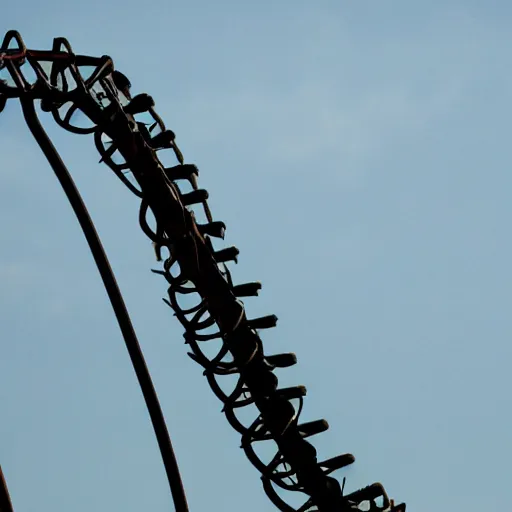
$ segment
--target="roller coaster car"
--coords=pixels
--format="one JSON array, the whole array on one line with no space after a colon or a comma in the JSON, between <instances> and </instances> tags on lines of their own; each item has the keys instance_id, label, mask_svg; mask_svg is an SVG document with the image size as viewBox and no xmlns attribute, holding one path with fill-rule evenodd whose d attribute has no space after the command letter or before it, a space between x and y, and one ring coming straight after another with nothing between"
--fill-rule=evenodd
<instances>
[{"instance_id":1,"label":"roller coaster car","mask_svg":"<svg viewBox=\"0 0 512 512\"><path fill-rule=\"evenodd\" d=\"M389 499L383 487L380 483L375 483L371 485L347 495L344 496L354 511L367 512L405 512L406 508L405 503L397 505L394 504L394 500Z\"/></svg>"}]
</instances>

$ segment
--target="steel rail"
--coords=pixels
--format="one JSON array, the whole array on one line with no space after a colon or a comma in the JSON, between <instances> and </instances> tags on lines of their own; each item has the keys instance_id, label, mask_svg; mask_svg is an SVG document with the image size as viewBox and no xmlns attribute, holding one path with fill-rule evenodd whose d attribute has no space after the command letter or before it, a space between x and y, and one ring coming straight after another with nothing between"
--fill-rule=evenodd
<instances>
[{"instance_id":1,"label":"steel rail","mask_svg":"<svg viewBox=\"0 0 512 512\"><path fill-rule=\"evenodd\" d=\"M102 244L87 209L75 184L68 170L38 119L33 100L22 96L20 100L24 117L32 134L44 153L65 193L79 222L92 254L116 316L121 331L149 413L161 454L175 506L176 512L188 512L188 505L177 461L159 401L138 340L121 293Z\"/></svg>"}]
</instances>

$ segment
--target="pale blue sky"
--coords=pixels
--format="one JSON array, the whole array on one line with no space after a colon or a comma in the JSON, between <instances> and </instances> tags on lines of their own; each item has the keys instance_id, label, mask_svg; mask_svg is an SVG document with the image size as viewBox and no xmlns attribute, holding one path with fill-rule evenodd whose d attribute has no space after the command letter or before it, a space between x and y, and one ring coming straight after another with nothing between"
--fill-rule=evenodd
<instances>
[{"instance_id":1,"label":"pale blue sky","mask_svg":"<svg viewBox=\"0 0 512 512\"><path fill-rule=\"evenodd\" d=\"M315 440L321 458L351 451L358 460L346 473L349 491L378 480L412 512L509 510L510 460L512 456L511 357L512 242L510 232L512 177L509 144L512 104L510 60L512 7L507 1L391 1L173 2L30 0L1 6L0 33L17 28L30 48L50 48L53 36L67 36L77 53L112 56L118 68L131 78L134 91L151 93L166 124L175 131L187 162L199 165L201 185L209 190L214 217L227 223L227 243L241 248L240 263L232 272L236 281L259 280L264 284L260 298L245 301L250 317L274 312L280 318L278 328L263 334L267 353L295 351L300 364L279 374L284 385L306 384L305 421L325 417L332 428ZM18 104L12 103L0 117L0 296L2 335L0 367L0 461L6 473L16 512L165 511L173 509L148 416L111 309L80 229L51 170L25 127ZM187 357L181 327L161 301L166 282L148 271L156 266L152 248L137 225L137 202L99 161L91 138L64 133L47 114L42 118L80 187L102 237L134 321L168 421L192 511L212 510L257 512L275 510L262 491L258 475L239 448L239 437L229 426L198 367Z\"/></svg>"}]
</instances>

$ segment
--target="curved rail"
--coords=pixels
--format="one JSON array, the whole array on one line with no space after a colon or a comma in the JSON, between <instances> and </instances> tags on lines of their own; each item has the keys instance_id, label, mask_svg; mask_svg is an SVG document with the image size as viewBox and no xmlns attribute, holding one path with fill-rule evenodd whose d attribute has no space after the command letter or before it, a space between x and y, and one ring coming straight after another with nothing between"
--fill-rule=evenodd
<instances>
[{"instance_id":1,"label":"curved rail","mask_svg":"<svg viewBox=\"0 0 512 512\"><path fill-rule=\"evenodd\" d=\"M41 147L55 172L70 202L84 233L97 266L117 319L151 419L159 447L177 512L188 512L188 506L176 458L158 398L155 390L123 298L101 242L83 201L68 171L40 123L35 110L33 100L21 98L22 110L28 126L34 137Z\"/></svg>"},{"instance_id":2,"label":"curved rail","mask_svg":"<svg viewBox=\"0 0 512 512\"><path fill-rule=\"evenodd\" d=\"M109 57L96 58L75 55L66 39L55 38L52 52L37 52L29 50L10 32L18 47L10 50L5 42L0 51L0 66L8 64L11 75L17 76L15 87L0 83L0 105L10 97L41 98L41 109L51 113L58 124L69 131L80 134L93 134L101 159L141 201L139 220L143 231L154 243L158 261L164 248L168 253L161 270L153 270L164 277L169 285L167 302L185 329L185 339L191 350L188 355L201 366L214 393L223 402L226 419L241 436L241 445L252 464L261 472L264 490L275 505L283 512L341 511L346 510L405 511L405 504L395 505L379 483L345 495L339 482L329 474L354 462L353 455L346 454L318 462L315 448L307 439L328 429L325 419L301 424L299 420L306 390L303 386L280 388L274 370L296 364L295 354L265 355L259 330L275 327L277 320L275 314L253 319L247 318L242 298L258 295L260 283L233 284L227 263L237 260L238 250L234 247L217 248L215 240L224 238L224 222L214 221L207 203L208 193L197 185L198 169L190 164L185 164L175 141L175 133L167 129L154 110L154 102L148 94L131 95L129 80L116 69ZM180 165L165 168L159 157L159 152L172 149ZM301 507L292 507L282 495L291 491L303 493L306 499ZM263 460L258 454L260 444L271 444L275 449L274 458ZM247 406L254 409L256 418L247 425L240 417L239 411ZM28 64L37 78L32 84L25 78L22 68ZM226 392L224 381L234 378L235 384ZM149 210L154 218L153 229L146 218ZM215 345L212 357L202 347ZM89 121L88 127L76 123L81 117Z\"/></svg>"}]
</instances>

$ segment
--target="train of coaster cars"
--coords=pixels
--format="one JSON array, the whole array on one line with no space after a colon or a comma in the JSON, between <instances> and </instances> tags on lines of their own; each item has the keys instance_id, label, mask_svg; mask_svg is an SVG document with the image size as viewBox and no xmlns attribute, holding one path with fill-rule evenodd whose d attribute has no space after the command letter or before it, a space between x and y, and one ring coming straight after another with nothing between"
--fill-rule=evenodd
<instances>
[{"instance_id":1,"label":"train of coaster cars","mask_svg":"<svg viewBox=\"0 0 512 512\"><path fill-rule=\"evenodd\" d=\"M139 220L141 228L153 243L159 260L164 250L163 269L152 271L162 275L169 285L167 303L186 330L184 336L190 349L189 356L203 368L203 372L214 393L223 403L223 411L229 423L241 436L241 446L249 460L260 471L264 490L272 502L283 512L364 510L403 512L406 504L395 505L388 497L382 485L377 483L348 494L330 473L354 463L355 458L349 453L318 462L316 450L308 439L328 429L327 421L321 420L301 423L299 419L306 390L303 386L280 388L275 370L297 364L293 353L265 355L258 331L276 326L277 318L273 315L248 319L241 298L257 296L262 285L256 282L234 285L226 263L237 260L238 250L234 247L217 248L218 241L224 238L224 222L214 221L207 203L208 193L197 185L198 169L193 165L184 163L173 134L155 112L153 99L147 94L131 95L129 79L117 70L108 56L98 58L74 54L66 39L56 38L50 51L28 50L17 31L9 31L0 49L0 112L9 98L41 100L41 110L51 113L55 121L66 130L79 134L92 134L102 160L141 201ZM247 422L240 410L252 407L256 417ZM300 493L302 505L289 505L290 500L297 503L290 491ZM259 453L270 453L266 446L272 447L273 457L262 457ZM178 160L178 165L167 165L170 156Z\"/></svg>"}]
</instances>

